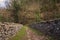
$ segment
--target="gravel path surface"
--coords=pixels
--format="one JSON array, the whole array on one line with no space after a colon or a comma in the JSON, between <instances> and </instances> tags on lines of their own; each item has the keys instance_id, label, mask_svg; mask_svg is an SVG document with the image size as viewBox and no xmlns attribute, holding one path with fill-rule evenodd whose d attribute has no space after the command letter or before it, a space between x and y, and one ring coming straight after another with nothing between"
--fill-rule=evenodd
<instances>
[{"instance_id":1,"label":"gravel path surface","mask_svg":"<svg viewBox=\"0 0 60 40\"><path fill-rule=\"evenodd\" d=\"M27 35L28 40L48 40L48 38L44 36L36 35L32 30L27 27L26 29Z\"/></svg>"}]
</instances>

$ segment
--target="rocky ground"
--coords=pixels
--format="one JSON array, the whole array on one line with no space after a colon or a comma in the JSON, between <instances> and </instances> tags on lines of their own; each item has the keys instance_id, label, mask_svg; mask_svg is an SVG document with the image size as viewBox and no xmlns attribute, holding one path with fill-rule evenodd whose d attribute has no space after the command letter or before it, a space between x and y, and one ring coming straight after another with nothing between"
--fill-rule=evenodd
<instances>
[{"instance_id":1,"label":"rocky ground","mask_svg":"<svg viewBox=\"0 0 60 40\"><path fill-rule=\"evenodd\" d=\"M42 32L46 34L47 34L51 35L50 34L54 35L58 35L55 37L59 36L60 34L60 20L58 21L54 21L46 22L36 23L29 26L35 29L37 29ZM10 23L6 22L2 23L0 21L0 40L8 40L10 38L15 36L15 34L24 26L22 24L14 23ZM24 38L22 39L25 40L48 40L48 38L47 37L43 35L44 36L38 35L32 31L29 27L26 27L26 31L25 29L26 33L26 34ZM58 38L56 38L56 39L57 39Z\"/></svg>"},{"instance_id":2,"label":"rocky ground","mask_svg":"<svg viewBox=\"0 0 60 40\"><path fill-rule=\"evenodd\" d=\"M15 23L10 23L6 22L2 23L0 21L0 40L7 40L15 35L21 28L22 26L23 28L23 25Z\"/></svg>"}]
</instances>

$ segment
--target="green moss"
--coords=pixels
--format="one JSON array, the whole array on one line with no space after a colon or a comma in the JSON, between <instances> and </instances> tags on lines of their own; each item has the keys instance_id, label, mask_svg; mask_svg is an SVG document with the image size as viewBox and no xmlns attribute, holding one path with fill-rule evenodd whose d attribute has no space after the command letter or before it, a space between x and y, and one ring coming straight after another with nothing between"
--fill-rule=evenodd
<instances>
[{"instance_id":1,"label":"green moss","mask_svg":"<svg viewBox=\"0 0 60 40\"><path fill-rule=\"evenodd\" d=\"M26 34L25 27L21 27L23 28L15 35L17 36L15 36L8 40L22 40L22 39L25 35Z\"/></svg>"}]
</instances>

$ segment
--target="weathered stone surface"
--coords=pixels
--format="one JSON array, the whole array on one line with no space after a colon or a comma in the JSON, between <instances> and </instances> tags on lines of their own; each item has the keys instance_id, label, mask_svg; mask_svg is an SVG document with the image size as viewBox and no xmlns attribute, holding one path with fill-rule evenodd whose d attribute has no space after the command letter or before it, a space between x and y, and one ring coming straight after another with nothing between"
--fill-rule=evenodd
<instances>
[{"instance_id":1,"label":"weathered stone surface","mask_svg":"<svg viewBox=\"0 0 60 40\"><path fill-rule=\"evenodd\" d=\"M60 37L60 18L59 20L55 20L43 22L35 23L28 25L31 27L37 29L47 35L58 37Z\"/></svg>"},{"instance_id":2,"label":"weathered stone surface","mask_svg":"<svg viewBox=\"0 0 60 40\"><path fill-rule=\"evenodd\" d=\"M4 23L0 23L0 40L7 40L11 37L15 35L21 28L22 26L23 28L23 25L14 23L10 23L6 22Z\"/></svg>"}]
</instances>

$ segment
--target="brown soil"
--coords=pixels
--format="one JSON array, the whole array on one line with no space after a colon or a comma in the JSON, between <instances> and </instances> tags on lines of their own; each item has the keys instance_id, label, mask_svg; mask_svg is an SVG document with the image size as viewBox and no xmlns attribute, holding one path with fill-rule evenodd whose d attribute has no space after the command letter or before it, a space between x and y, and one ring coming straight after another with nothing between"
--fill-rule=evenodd
<instances>
[{"instance_id":1,"label":"brown soil","mask_svg":"<svg viewBox=\"0 0 60 40\"><path fill-rule=\"evenodd\" d=\"M32 30L27 27L26 29L27 35L27 40L48 40L48 38L47 37L43 35L43 36L38 35L32 31Z\"/></svg>"}]
</instances>

